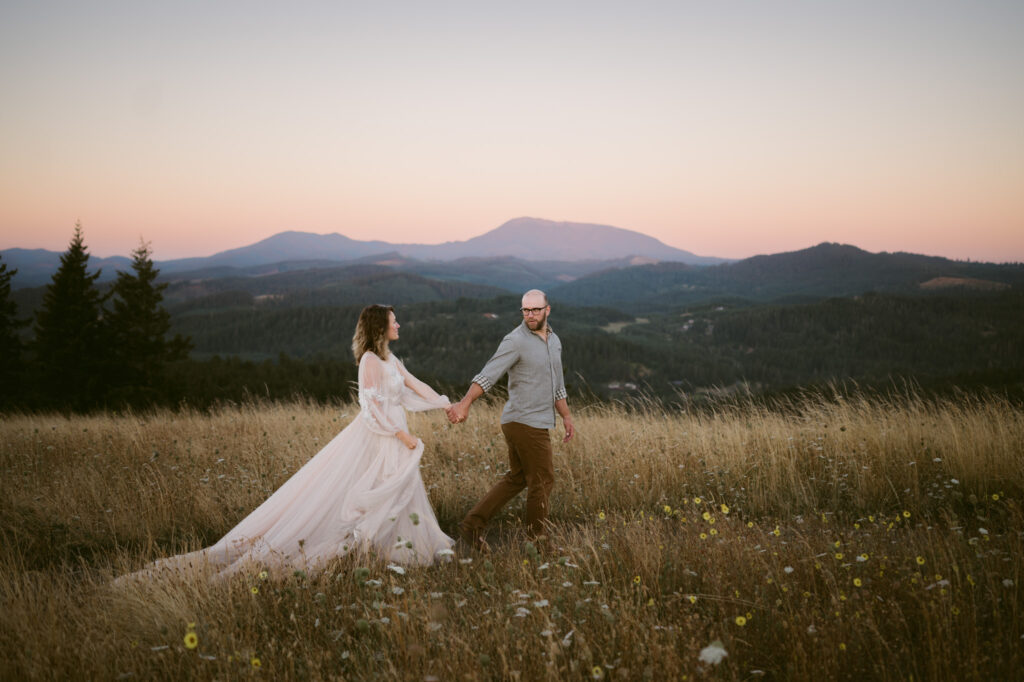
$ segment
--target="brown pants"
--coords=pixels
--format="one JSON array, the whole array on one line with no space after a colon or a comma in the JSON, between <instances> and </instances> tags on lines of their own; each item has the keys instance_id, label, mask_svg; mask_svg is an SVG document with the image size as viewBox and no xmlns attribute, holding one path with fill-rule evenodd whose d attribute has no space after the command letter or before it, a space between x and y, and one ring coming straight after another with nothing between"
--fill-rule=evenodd
<instances>
[{"instance_id":1,"label":"brown pants","mask_svg":"<svg viewBox=\"0 0 1024 682\"><path fill-rule=\"evenodd\" d=\"M525 521L529 532L534 536L543 533L548 511L548 501L554 481L553 454L549 431L519 423L511 422L501 426L508 448L510 469L491 489L466 516L461 525L462 533L469 535L479 535L492 517L507 503L527 487L526 516Z\"/></svg>"}]
</instances>

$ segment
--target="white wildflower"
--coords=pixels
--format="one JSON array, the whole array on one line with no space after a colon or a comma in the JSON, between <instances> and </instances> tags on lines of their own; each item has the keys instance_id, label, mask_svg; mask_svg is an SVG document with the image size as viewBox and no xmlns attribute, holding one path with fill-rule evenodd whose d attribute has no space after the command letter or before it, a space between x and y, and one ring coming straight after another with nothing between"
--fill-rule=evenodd
<instances>
[{"instance_id":1,"label":"white wildflower","mask_svg":"<svg viewBox=\"0 0 1024 682\"><path fill-rule=\"evenodd\" d=\"M390 564L386 567L390 570L400 575L405 575L406 571L404 567L394 564Z\"/></svg>"},{"instance_id":2,"label":"white wildflower","mask_svg":"<svg viewBox=\"0 0 1024 682\"><path fill-rule=\"evenodd\" d=\"M728 654L720 640L716 640L701 650L699 656L699 660L704 663L715 665L719 664Z\"/></svg>"}]
</instances>

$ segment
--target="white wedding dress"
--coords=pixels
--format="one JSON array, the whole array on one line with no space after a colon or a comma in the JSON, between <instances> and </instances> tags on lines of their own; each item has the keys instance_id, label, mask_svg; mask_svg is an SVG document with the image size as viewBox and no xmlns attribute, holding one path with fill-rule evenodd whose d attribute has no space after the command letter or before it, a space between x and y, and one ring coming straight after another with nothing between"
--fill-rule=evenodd
<instances>
[{"instance_id":1,"label":"white wedding dress","mask_svg":"<svg viewBox=\"0 0 1024 682\"><path fill-rule=\"evenodd\" d=\"M408 431L405 410L419 411L446 407L450 401L413 376L393 354L386 361L369 351L360 359L358 379L360 412L356 418L263 503L210 548L157 561L133 576L206 565L226 576L250 565L279 569L316 571L328 560L356 551L372 553L394 563L427 565L449 553L454 541L439 528L418 469L424 447L420 439L415 449L409 449L394 435L398 430Z\"/></svg>"}]
</instances>

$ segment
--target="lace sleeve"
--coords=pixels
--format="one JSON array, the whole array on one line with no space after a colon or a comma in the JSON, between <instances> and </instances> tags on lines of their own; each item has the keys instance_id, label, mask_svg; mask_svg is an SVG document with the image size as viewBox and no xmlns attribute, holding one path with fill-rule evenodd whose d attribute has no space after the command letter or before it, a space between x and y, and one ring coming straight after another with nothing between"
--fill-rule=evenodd
<instances>
[{"instance_id":1,"label":"lace sleeve","mask_svg":"<svg viewBox=\"0 0 1024 682\"><path fill-rule=\"evenodd\" d=\"M422 411L446 407L451 403L446 396L440 395L429 386L410 373L401 361L395 358L396 365L403 379L404 384L401 396L401 404L409 411Z\"/></svg>"},{"instance_id":2,"label":"lace sleeve","mask_svg":"<svg viewBox=\"0 0 1024 682\"><path fill-rule=\"evenodd\" d=\"M394 435L399 431L399 427L388 415L384 385L386 378L386 368L384 362L372 352L365 352L359 363L358 389L359 402L361 410L360 415L365 421L370 430L381 435Z\"/></svg>"}]
</instances>

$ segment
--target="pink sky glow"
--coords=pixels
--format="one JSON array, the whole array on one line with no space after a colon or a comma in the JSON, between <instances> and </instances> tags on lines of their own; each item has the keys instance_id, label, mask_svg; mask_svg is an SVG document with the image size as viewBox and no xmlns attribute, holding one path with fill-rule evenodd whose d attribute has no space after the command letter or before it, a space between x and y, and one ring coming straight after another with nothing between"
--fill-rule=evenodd
<instances>
[{"instance_id":1,"label":"pink sky glow","mask_svg":"<svg viewBox=\"0 0 1024 682\"><path fill-rule=\"evenodd\" d=\"M342 4L112 2L102 5L45 1L0 9L0 247L65 249L79 218L93 255L126 255L144 238L158 260L205 255L251 243L281 231L338 232L355 239L426 243L469 239L519 216L605 224L635 230L701 255L734 258L799 249L825 241L849 243L871 251L904 251L986 261L1024 261L1024 43L1024 3L894 2L566 3L385 3L354 9Z\"/></svg>"}]
</instances>

